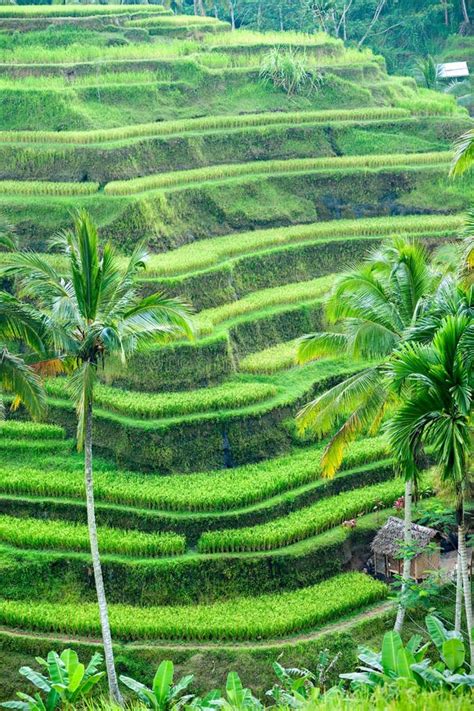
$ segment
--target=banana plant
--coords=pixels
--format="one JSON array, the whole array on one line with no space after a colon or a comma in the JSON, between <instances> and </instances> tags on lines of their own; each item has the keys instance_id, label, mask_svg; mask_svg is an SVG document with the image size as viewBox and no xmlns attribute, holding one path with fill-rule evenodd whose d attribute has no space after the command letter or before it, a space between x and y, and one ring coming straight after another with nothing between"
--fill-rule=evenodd
<instances>
[{"instance_id":1,"label":"banana plant","mask_svg":"<svg viewBox=\"0 0 474 711\"><path fill-rule=\"evenodd\" d=\"M153 682L151 689L145 685L127 676L121 675L120 680L123 684L136 693L139 699L148 707L160 711L168 711L171 707L176 711L190 702L194 698L192 694L179 696L189 685L195 676L189 675L183 677L175 684L173 683L174 671L174 666L172 661L168 660L163 660L158 667Z\"/></svg>"},{"instance_id":2,"label":"banana plant","mask_svg":"<svg viewBox=\"0 0 474 711\"><path fill-rule=\"evenodd\" d=\"M259 711L263 710L263 706L259 700L253 695L250 689L244 688L240 678L237 672L230 672L227 677L226 686L226 698L217 699L213 703L214 706L219 706L227 711Z\"/></svg>"},{"instance_id":3,"label":"banana plant","mask_svg":"<svg viewBox=\"0 0 474 711\"><path fill-rule=\"evenodd\" d=\"M381 652L377 653L367 648L360 648L358 657L361 663L357 672L339 675L344 679L350 680L355 687L364 686L373 688L402 680L412 682L424 689L449 689L474 688L474 674L467 673L464 641L459 633L447 630L438 618L433 615L427 615L425 622L431 641L421 646L422 638L418 635L413 636L405 647L400 636L396 631L386 633L383 639ZM434 663L425 655L432 643L439 654L439 660Z\"/></svg>"},{"instance_id":4,"label":"banana plant","mask_svg":"<svg viewBox=\"0 0 474 711\"><path fill-rule=\"evenodd\" d=\"M310 697L312 698L315 687L316 676L307 669L291 668L285 668L277 662L273 662L273 668L279 683L275 684L267 693L275 702L278 706L296 709L306 705Z\"/></svg>"},{"instance_id":5,"label":"banana plant","mask_svg":"<svg viewBox=\"0 0 474 711\"><path fill-rule=\"evenodd\" d=\"M33 696L17 691L18 700L1 703L1 707L23 711L52 711L61 705L70 705L87 696L104 675L105 671L97 671L102 661L102 655L95 653L87 666L79 662L77 653L70 649L66 649L59 655L54 651L49 652L46 659L40 657L36 658L37 663L44 668L46 673L40 673L28 667L21 667L19 671L24 676L43 693L44 697L37 691Z\"/></svg>"}]
</instances>

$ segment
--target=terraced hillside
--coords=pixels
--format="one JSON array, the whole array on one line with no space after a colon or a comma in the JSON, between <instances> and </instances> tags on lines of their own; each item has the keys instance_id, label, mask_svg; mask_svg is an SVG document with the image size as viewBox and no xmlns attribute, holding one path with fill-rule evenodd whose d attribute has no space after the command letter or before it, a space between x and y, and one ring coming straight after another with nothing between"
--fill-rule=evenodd
<instances>
[{"instance_id":1,"label":"terraced hillside","mask_svg":"<svg viewBox=\"0 0 474 711\"><path fill-rule=\"evenodd\" d=\"M382 631L390 613L386 586L360 573L369 542L403 491L381 438L355 443L335 480L322 480L319 462L323 444L301 439L294 428L294 413L309 397L364 365L341 358L294 367L295 338L322 326L322 302L335 274L390 234L408 234L432 247L457 236L472 185L446 178L452 140L471 123L451 97L418 89L411 80L387 76L382 58L350 49L324 35L235 33L218 20L173 16L159 6L0 6L0 212L15 228L21 248L46 249L49 236L69 224L71 208L87 207L105 235L123 252L145 237L154 253L140 287L145 294L162 289L190 300L196 311L196 340L141 350L126 369L111 362L97 391L95 428L97 513L106 584L120 670L148 672L164 654L216 685L229 668L238 668L255 687L266 686L271 661L282 651L287 663L312 666L321 647L344 651L336 671L351 665L358 635ZM100 635L86 534L81 457L73 452L74 414L65 378L47 380L50 425L11 421L0 426L0 645L5 696L12 690L17 663L67 639L77 646L94 646ZM319 73L318 87L290 96L259 77L262 59L273 46L297 48L305 56L309 74ZM341 526L356 517L356 528Z\"/></svg>"}]
</instances>

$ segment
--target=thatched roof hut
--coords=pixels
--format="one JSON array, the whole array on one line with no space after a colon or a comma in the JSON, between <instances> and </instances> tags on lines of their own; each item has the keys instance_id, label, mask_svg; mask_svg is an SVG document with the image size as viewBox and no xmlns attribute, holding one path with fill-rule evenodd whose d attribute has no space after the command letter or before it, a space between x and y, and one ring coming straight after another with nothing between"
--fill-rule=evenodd
<instances>
[{"instance_id":1,"label":"thatched roof hut","mask_svg":"<svg viewBox=\"0 0 474 711\"><path fill-rule=\"evenodd\" d=\"M401 574L403 562L400 557L400 552L403 548L404 530L404 521L396 517L390 517L372 541L371 548L374 554L374 562L375 572L386 577L390 577L394 574ZM434 529L416 524L412 524L412 541L419 551L412 561L412 578L419 579L426 577L428 571L439 568L440 558L439 549L435 551L431 550L425 551L428 545L438 536L438 532Z\"/></svg>"}]
</instances>

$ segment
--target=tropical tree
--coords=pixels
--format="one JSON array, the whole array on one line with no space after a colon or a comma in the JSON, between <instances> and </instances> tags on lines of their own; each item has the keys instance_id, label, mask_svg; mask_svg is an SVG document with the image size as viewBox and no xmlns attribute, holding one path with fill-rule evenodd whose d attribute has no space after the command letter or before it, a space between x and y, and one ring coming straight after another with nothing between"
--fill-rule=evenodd
<instances>
[{"instance_id":1,"label":"tropical tree","mask_svg":"<svg viewBox=\"0 0 474 711\"><path fill-rule=\"evenodd\" d=\"M44 412L46 403L44 391L38 371L38 362L36 368L24 361L26 357L30 357L37 361L38 354L44 352L42 335L43 327L41 316L32 306L24 303L8 292L0 291L0 380L1 394L6 393L12 394L14 398L14 406L22 403L27 409L32 417L39 418ZM20 354L14 344L20 344L23 349L28 349L27 353ZM4 400L0 398L0 417L4 416Z\"/></svg>"},{"instance_id":2,"label":"tropical tree","mask_svg":"<svg viewBox=\"0 0 474 711\"><path fill-rule=\"evenodd\" d=\"M455 152L451 168L450 174L454 177L460 176L470 169L474 163L474 129L470 129L455 142Z\"/></svg>"},{"instance_id":3,"label":"tropical tree","mask_svg":"<svg viewBox=\"0 0 474 711\"><path fill-rule=\"evenodd\" d=\"M332 477L341 465L344 453L349 443L362 433L374 434L380 425L392 396L385 383L383 363L400 344L423 310L425 299L434 289L438 278L430 268L426 251L421 245L405 238L397 237L383 244L380 249L370 254L361 266L342 276L337 282L327 305L326 312L328 322L334 326L334 330L306 335L300 342L297 357L299 363L305 363L319 357L345 354L366 364L360 371L334 386L303 407L296 418L301 431L311 430L319 436L328 435L342 419L342 424L330 440L323 453L322 460L323 476ZM404 535L404 559L401 598L395 625L395 630L400 630L403 624L405 609L403 602L406 581L410 578L411 560L410 549L411 545L412 507L413 486L417 484L418 468L414 466L402 470L405 478Z\"/></svg>"},{"instance_id":4,"label":"tropical tree","mask_svg":"<svg viewBox=\"0 0 474 711\"><path fill-rule=\"evenodd\" d=\"M473 623L471 594L466 551L466 525L464 511L466 493L470 485L469 458L472 446L470 428L474 395L474 318L472 313L450 315L443 319L431 343L405 342L390 360L387 368L392 388L403 396L402 403L387 424L387 431L392 447L406 461L413 461L418 451L429 446L440 470L442 480L450 483L455 491L459 557L471 661L471 668L474 664Z\"/></svg>"},{"instance_id":5,"label":"tropical tree","mask_svg":"<svg viewBox=\"0 0 474 711\"><path fill-rule=\"evenodd\" d=\"M66 267L63 273L54 268L48 260L33 252L17 253L10 256L4 272L17 278L21 295L33 299L44 312L52 348L62 355L73 371L69 383L77 414L77 433L78 449L84 449L84 462L87 514L92 559L101 623L106 668L111 696L121 702L115 667L107 605L98 545L94 501L92 447L94 391L99 367L112 354L118 354L124 362L140 343L172 338L181 335L191 336L190 308L181 301L158 293L142 298L137 293L136 276L145 266L147 255L144 245L138 245L133 252L125 269L121 268L116 254L111 244L106 242L101 250L97 229L87 212L79 210L74 219L74 229L60 234L53 243L64 256Z\"/></svg>"}]
</instances>

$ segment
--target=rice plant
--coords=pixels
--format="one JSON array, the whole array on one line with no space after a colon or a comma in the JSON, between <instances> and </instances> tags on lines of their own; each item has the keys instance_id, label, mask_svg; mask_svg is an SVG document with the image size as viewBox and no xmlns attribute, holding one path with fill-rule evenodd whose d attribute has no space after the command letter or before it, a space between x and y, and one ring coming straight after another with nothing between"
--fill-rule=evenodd
<instances>
[{"instance_id":1,"label":"rice plant","mask_svg":"<svg viewBox=\"0 0 474 711\"><path fill-rule=\"evenodd\" d=\"M97 129L86 131L0 131L0 142L57 143L85 144L124 140L129 138L168 135L179 133L232 129L245 127L286 124L293 125L309 123L353 122L401 119L409 117L412 113L406 109L386 107L369 107L354 109L339 109L324 111L281 112L232 115L217 115L191 119L182 119L144 124L138 124L108 129ZM108 82L108 76L122 77L120 73L100 75L101 81ZM77 78L78 83L91 82L91 77ZM133 74L132 81L143 80ZM46 78L47 82L55 81L55 78Z\"/></svg>"},{"instance_id":2,"label":"rice plant","mask_svg":"<svg viewBox=\"0 0 474 711\"><path fill-rule=\"evenodd\" d=\"M5 180L0 182L0 194L7 195L23 195L27 196L31 195L48 196L83 196L92 195L98 192L100 184L91 182L74 183L39 181L25 181Z\"/></svg>"},{"instance_id":3,"label":"rice plant","mask_svg":"<svg viewBox=\"0 0 474 711\"><path fill-rule=\"evenodd\" d=\"M273 520L263 524L241 529L229 529L205 533L201 536L198 546L200 552L207 553L270 550L291 544L322 532L347 520L369 512L375 507L384 508L404 494L404 481L398 478L393 480L339 494L326 500L319 501L308 507L294 512L283 518ZM425 492L430 489L425 486Z\"/></svg>"},{"instance_id":4,"label":"rice plant","mask_svg":"<svg viewBox=\"0 0 474 711\"><path fill-rule=\"evenodd\" d=\"M229 408L238 408L270 398L277 393L277 387L270 383L230 382L219 386L190 391L166 393L137 393L133 391L127 391L105 385L97 385L95 393L95 401L98 406L131 417L155 418L170 417ZM56 397L69 398L67 383L64 379L56 379L47 381L46 388L48 394Z\"/></svg>"},{"instance_id":5,"label":"rice plant","mask_svg":"<svg viewBox=\"0 0 474 711\"><path fill-rule=\"evenodd\" d=\"M309 281L292 284L286 284L282 286L265 289L251 293L241 299L213 308L201 311L199 315L199 324L202 331L209 331L217 325L242 315L263 310L281 304L290 304L305 301L314 301L328 291L335 276L329 275Z\"/></svg>"},{"instance_id":6,"label":"rice plant","mask_svg":"<svg viewBox=\"0 0 474 711\"><path fill-rule=\"evenodd\" d=\"M59 550L89 552L90 544L87 525L83 524L52 520L45 520L30 518L18 518L0 514L0 542L20 548L36 548L52 550ZM186 543L184 536L174 533L145 533L133 530L125 530L103 526L98 528L98 536L100 548L103 553L140 557L171 556L185 553Z\"/></svg>"},{"instance_id":7,"label":"rice plant","mask_svg":"<svg viewBox=\"0 0 474 711\"><path fill-rule=\"evenodd\" d=\"M309 93L316 91L320 86L322 82L322 75L316 71L310 71L306 57L291 47L283 51L278 47L273 47L269 52L264 55L261 61L259 73L260 78L265 82L270 83L277 89L281 89L289 96L296 94Z\"/></svg>"},{"instance_id":8,"label":"rice plant","mask_svg":"<svg viewBox=\"0 0 474 711\"><path fill-rule=\"evenodd\" d=\"M96 463L95 486L97 500L106 503L170 511L225 511L252 505L321 479L321 458L324 446L319 444L310 446L270 460L229 469L187 474L176 474L171 477L118 470L109 462ZM51 451L49 459L38 448L31 446L22 452L17 452L9 446L5 449L0 466L0 490L2 494L83 499L83 478L80 457L62 455L56 448ZM387 465L388 450L386 442L380 437L353 443L348 450L343 467L350 478L352 469L365 465L368 469Z\"/></svg>"},{"instance_id":9,"label":"rice plant","mask_svg":"<svg viewBox=\"0 0 474 711\"><path fill-rule=\"evenodd\" d=\"M148 176L129 180L112 181L106 184L104 192L109 195L129 195L146 191L186 186L191 184L217 180L223 180L241 176L255 177L259 175L292 173L318 171L336 171L354 168L386 168L395 166L448 165L452 159L452 151L439 151L441 152L425 153L349 156L259 161L240 164L220 165Z\"/></svg>"},{"instance_id":10,"label":"rice plant","mask_svg":"<svg viewBox=\"0 0 474 711\"><path fill-rule=\"evenodd\" d=\"M360 573L345 573L313 586L294 591L268 595L235 598L231 600L207 605L164 606L158 607L134 607L127 605L109 605L111 629L116 638L126 640L165 639L194 640L249 640L275 637L288 634L294 634L316 628L332 620L338 619L385 598L388 591L386 585ZM97 635L100 631L98 611L96 604L72 604L50 603L34 600L23 601L9 600L0 600L0 623L11 627L57 633L88 635Z\"/></svg>"},{"instance_id":11,"label":"rice plant","mask_svg":"<svg viewBox=\"0 0 474 711\"><path fill-rule=\"evenodd\" d=\"M216 265L234 257L277 246L331 239L348 240L363 237L384 237L395 234L425 235L429 237L454 236L463 224L463 215L425 215L391 216L338 220L244 232L240 232L237 240L234 234L196 241L169 252L154 255L150 258L149 273L164 276L183 274Z\"/></svg>"}]
</instances>

